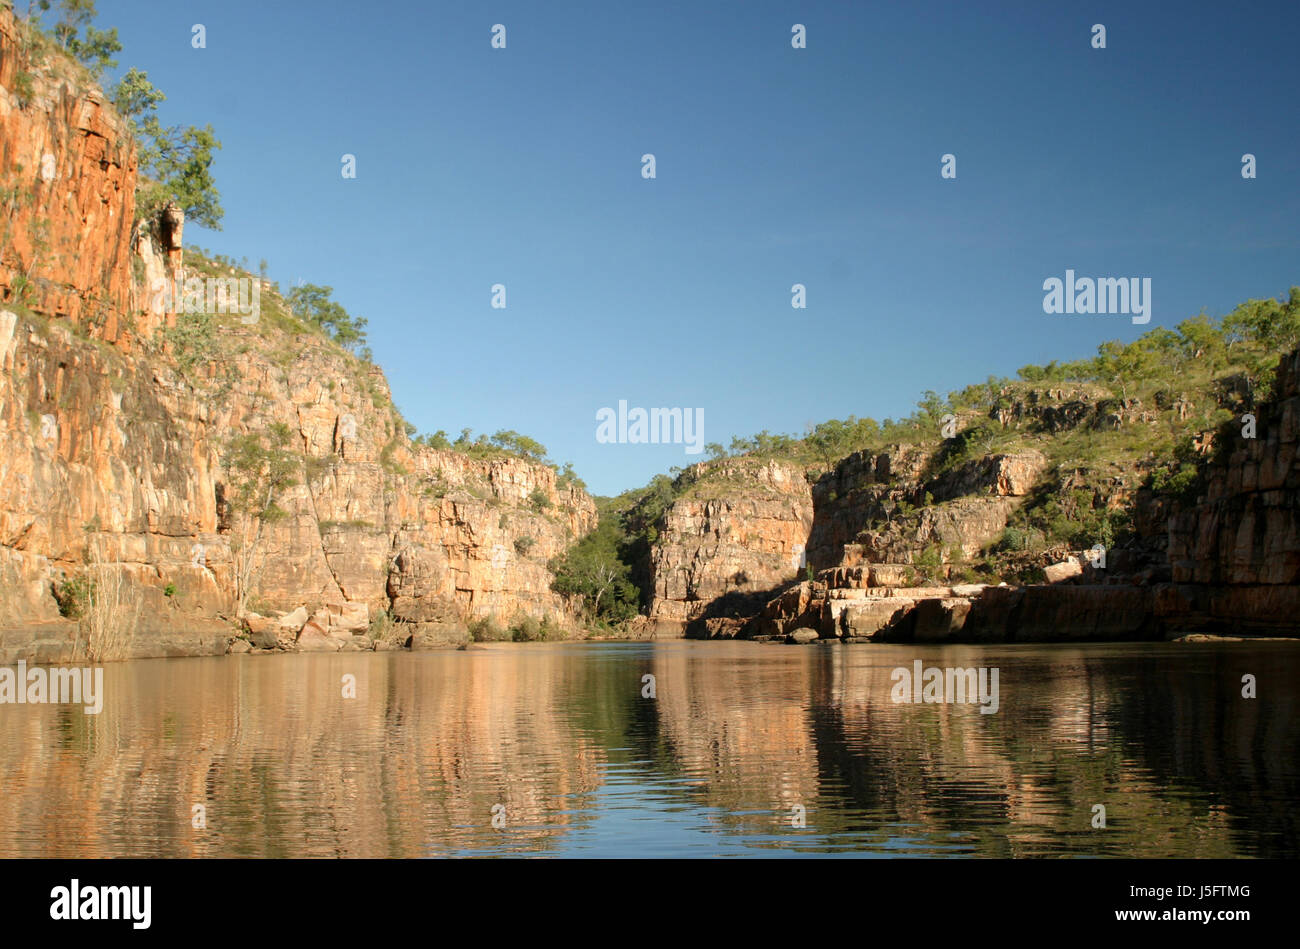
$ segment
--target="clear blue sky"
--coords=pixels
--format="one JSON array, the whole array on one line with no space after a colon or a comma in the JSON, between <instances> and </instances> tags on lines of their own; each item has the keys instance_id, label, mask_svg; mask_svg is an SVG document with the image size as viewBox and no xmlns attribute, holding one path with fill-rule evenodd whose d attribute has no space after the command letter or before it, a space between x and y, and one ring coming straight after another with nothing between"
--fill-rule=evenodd
<instances>
[{"instance_id":1,"label":"clear blue sky","mask_svg":"<svg viewBox=\"0 0 1300 949\"><path fill-rule=\"evenodd\" d=\"M473 3L99 0L99 25L120 28L123 66L139 65L165 93L164 122L213 125L224 146L214 167L226 211L222 233L187 228L186 240L255 264L266 257L274 279L328 284L348 310L369 319L371 344L403 412L421 431L514 429L542 441L556 461L572 460L594 493L611 494L693 460L680 446L597 444L595 412L606 405L702 407L708 442L761 431L794 432L829 417L907 415L923 389L945 392L1025 364L1092 355L1097 344L1206 311L1219 316L1244 298L1282 295L1300 279L1300 134L1298 130L1300 3L1145 3L571 2ZM1123 316L1044 315L1042 281L1070 267L1081 275L1152 278L1153 320L1143 328ZM791 284L807 285L807 310L791 309ZM1258 179L1241 179L1241 155L1257 155ZM807 49L791 49L791 24L807 25ZM957 156L957 180L939 177L943 153ZM490 308L492 284L507 285L507 309ZM1091 24L1106 24L1107 49L1091 48ZM492 24L507 26L507 49L490 48ZM657 179L641 178L642 154L656 154ZM191 48L192 24L206 25L207 49ZM344 153L357 155L357 179L340 176Z\"/></svg>"}]
</instances>

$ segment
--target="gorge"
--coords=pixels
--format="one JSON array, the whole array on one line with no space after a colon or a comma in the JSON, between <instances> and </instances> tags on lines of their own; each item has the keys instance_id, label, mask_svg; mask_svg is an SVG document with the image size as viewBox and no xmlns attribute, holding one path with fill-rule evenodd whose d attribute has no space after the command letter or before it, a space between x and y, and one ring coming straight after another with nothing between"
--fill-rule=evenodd
<instances>
[{"instance_id":1,"label":"gorge","mask_svg":"<svg viewBox=\"0 0 1300 949\"><path fill-rule=\"evenodd\" d=\"M1192 633L1291 635L1299 603L1300 290L1285 300L1249 301L1230 332L1193 321L1101 355L1107 369L1038 370L923 403L915 416L832 440L830 422L800 438L756 439L619 499L594 499L575 476L508 438L433 445L413 438L380 368L304 318L274 283L184 245L185 215L174 205L141 213L138 145L132 128L95 83L57 56L37 69L12 12L0 13L0 148L6 214L0 280L0 661L67 662L91 647L99 658L424 648L502 637L746 638L769 642L1003 642L1162 639ZM555 589L558 571L604 516L619 521L619 563L604 565L636 589L639 616L604 623L599 596ZM154 292L193 279L248 282L260 313L186 313L184 294ZM702 408L652 420L650 434L702 450ZM130 636L91 629L97 607ZM625 405L620 401L618 441L629 441ZM1256 418L1255 438L1241 437L1243 415ZM1094 546L1106 551L1105 568L1085 561ZM940 435L942 414L956 421L953 436Z\"/></svg>"}]
</instances>

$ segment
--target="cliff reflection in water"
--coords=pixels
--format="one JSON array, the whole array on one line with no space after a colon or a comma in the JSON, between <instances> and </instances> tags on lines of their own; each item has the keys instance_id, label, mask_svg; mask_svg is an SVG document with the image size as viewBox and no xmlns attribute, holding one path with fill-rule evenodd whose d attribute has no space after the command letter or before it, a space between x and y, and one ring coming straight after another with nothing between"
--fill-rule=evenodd
<instances>
[{"instance_id":1,"label":"cliff reflection in water","mask_svg":"<svg viewBox=\"0 0 1300 949\"><path fill-rule=\"evenodd\" d=\"M1300 833L1291 805L1300 795L1295 753L1300 732L1290 686L1300 679L1300 651L1286 644L1124 645L1077 647L798 647L674 642L639 644L502 644L464 652L352 654L144 661L107 666L103 714L87 717L78 706L0 705L0 856L420 856L473 853L663 856L827 851L884 854L1219 856L1295 856ZM890 672L919 658L928 666L999 667L1002 703L996 714L980 715L979 706L893 704ZM1240 698L1244 673L1260 677L1259 699ZM343 675L356 675L357 699L342 698ZM194 804L206 806L206 829L190 827ZM1106 805L1107 827L1092 829L1094 804ZM655 675L656 698L642 698L644 674ZM492 827L493 806L505 806L505 829ZM806 828L790 825L797 805L806 809Z\"/></svg>"}]
</instances>

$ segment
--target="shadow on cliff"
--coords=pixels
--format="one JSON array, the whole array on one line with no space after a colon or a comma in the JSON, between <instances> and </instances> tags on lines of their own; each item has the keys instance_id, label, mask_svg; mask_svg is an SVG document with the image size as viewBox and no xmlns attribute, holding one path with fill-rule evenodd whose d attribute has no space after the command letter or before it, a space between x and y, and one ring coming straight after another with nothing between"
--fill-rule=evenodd
<instances>
[{"instance_id":1,"label":"shadow on cliff","mask_svg":"<svg viewBox=\"0 0 1300 949\"><path fill-rule=\"evenodd\" d=\"M761 615L767 604L801 582L798 577L772 587L750 591L733 590L710 601L699 617L687 623L684 632L685 637L690 639L749 638L758 634Z\"/></svg>"}]
</instances>

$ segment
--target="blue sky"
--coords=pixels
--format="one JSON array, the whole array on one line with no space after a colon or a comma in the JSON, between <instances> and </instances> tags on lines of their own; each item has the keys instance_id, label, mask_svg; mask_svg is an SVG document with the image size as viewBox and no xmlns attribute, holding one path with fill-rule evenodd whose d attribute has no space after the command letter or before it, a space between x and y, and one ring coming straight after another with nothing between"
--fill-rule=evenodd
<instances>
[{"instance_id":1,"label":"blue sky","mask_svg":"<svg viewBox=\"0 0 1300 949\"><path fill-rule=\"evenodd\" d=\"M352 313L367 317L372 348L404 413L421 431L514 429L542 441L557 462L572 461L594 493L613 494L694 459L680 445L598 444L595 413L624 399L632 406L702 407L707 442L765 430L794 433L829 417L907 415L923 389L945 392L1025 364L1092 355L1097 344L1206 311L1219 316L1244 298L1282 295L1300 279L1300 134L1297 130L1299 3L1144 3L570 2L484 3L99 0L99 25L120 28L123 66L140 66L169 98L159 111L167 124L212 124L224 146L214 168L226 212L222 233L187 228L186 240L252 264L266 257L274 280L326 284ZM1152 278L1152 323L1138 328L1124 315L1045 315L1042 282L1071 268L1081 275ZM1258 179L1242 180L1241 155L1257 155ZM1091 24L1107 26L1107 49L1091 48ZM942 154L956 155L957 179L940 178ZM793 23L807 26L807 49L790 47ZM807 309L791 308L792 284L807 286ZM507 286L507 309L490 308L494 283ZM507 48L490 48L494 23L506 25ZM656 155L656 179L641 178L642 154ZM192 24L206 26L207 48L191 48ZM356 155L357 178L341 177L342 155Z\"/></svg>"}]
</instances>

